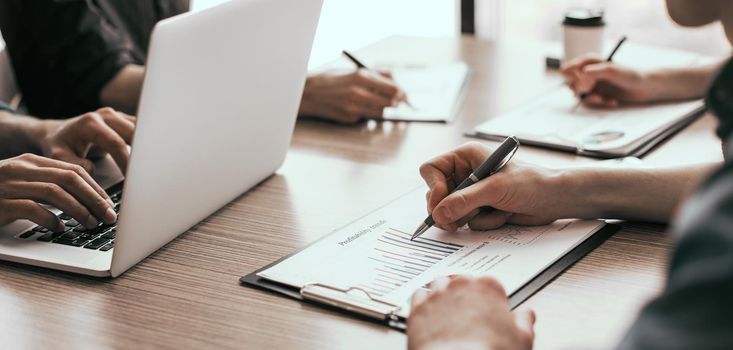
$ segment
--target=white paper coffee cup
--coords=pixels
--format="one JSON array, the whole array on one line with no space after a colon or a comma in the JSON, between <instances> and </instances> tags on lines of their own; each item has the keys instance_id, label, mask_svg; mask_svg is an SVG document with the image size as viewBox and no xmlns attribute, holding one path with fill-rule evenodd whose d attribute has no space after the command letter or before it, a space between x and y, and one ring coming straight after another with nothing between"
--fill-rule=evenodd
<instances>
[{"instance_id":1,"label":"white paper coffee cup","mask_svg":"<svg viewBox=\"0 0 733 350\"><path fill-rule=\"evenodd\" d=\"M605 28L605 23L603 19L603 11L599 10L583 9L572 9L567 12L563 24L564 52L563 62L567 62L583 55L592 54L601 55L603 48Z\"/></svg>"}]
</instances>

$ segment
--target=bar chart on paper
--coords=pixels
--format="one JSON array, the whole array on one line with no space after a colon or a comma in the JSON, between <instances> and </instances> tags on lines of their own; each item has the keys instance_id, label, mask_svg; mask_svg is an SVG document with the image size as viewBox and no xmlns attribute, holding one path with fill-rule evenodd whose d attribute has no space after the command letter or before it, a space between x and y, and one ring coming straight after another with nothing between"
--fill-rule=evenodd
<instances>
[{"instance_id":1,"label":"bar chart on paper","mask_svg":"<svg viewBox=\"0 0 733 350\"><path fill-rule=\"evenodd\" d=\"M343 227L296 254L257 273L259 277L297 288L315 283L353 292L352 288L368 294L368 298L399 306L399 315L405 317L409 314L412 295L416 290L429 287L436 278L455 275L490 276L497 279L510 295L556 260L605 224L599 221L562 220L545 226L526 227L509 225L490 231L473 231L465 228L452 233L435 227L415 240L411 240L411 229L424 218L424 191L420 188L406 194L387 205ZM359 293L348 293L348 299L364 297Z\"/></svg>"},{"instance_id":2,"label":"bar chart on paper","mask_svg":"<svg viewBox=\"0 0 733 350\"><path fill-rule=\"evenodd\" d=\"M413 241L410 240L411 235L407 232L392 228L388 228L378 237L372 253L368 256L369 262L373 267L374 271L373 279L369 282L359 284L360 287L365 289L375 296L383 296L399 288L421 274L430 269L436 264L460 250L465 246L457 244L440 241L428 238L419 238Z\"/></svg>"}]
</instances>

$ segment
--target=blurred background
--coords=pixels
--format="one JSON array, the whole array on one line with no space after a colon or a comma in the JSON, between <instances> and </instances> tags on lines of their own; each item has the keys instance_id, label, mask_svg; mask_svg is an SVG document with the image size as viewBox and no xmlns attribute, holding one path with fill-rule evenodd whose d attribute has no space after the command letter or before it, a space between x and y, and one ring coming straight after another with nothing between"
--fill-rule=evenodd
<instances>
[{"instance_id":1,"label":"blurred background","mask_svg":"<svg viewBox=\"0 0 733 350\"><path fill-rule=\"evenodd\" d=\"M665 0L475 0L476 16L476 32L480 37L496 40L561 40L561 22L565 11L572 7L592 7L606 9L607 36L614 39L627 34L633 42L683 49L709 55L719 56L729 54L730 49L721 27L717 24L695 29L683 28L673 23L665 12ZM342 49L356 49L391 35L405 35L435 37L453 36L460 32L460 0L325 0L324 6L314 46L310 66L314 67L337 58ZM193 0L193 6L196 11L227 0Z\"/></svg>"},{"instance_id":2,"label":"blurred background","mask_svg":"<svg viewBox=\"0 0 733 350\"><path fill-rule=\"evenodd\" d=\"M565 11L572 7L593 7L606 9L607 37L614 38L626 35L634 42L682 49L715 56L730 54L730 48L721 26L716 24L694 29L680 27L671 21L667 14L665 0L635 0L575 1L561 0L555 1L543 0L476 0L478 17L477 24L479 30L494 18L480 7L488 7L497 11L502 22L500 26L498 38L508 39L517 38L561 41L561 22Z\"/></svg>"},{"instance_id":3,"label":"blurred background","mask_svg":"<svg viewBox=\"0 0 733 350\"><path fill-rule=\"evenodd\" d=\"M730 48L718 24L696 29L683 28L676 25L668 18L663 0L475 0L477 35L486 39L501 40L550 40L559 41L561 37L561 25L564 11L571 7L582 6L600 7L606 9L607 33L608 38L615 38L624 34L636 42L678 48L716 56L729 54ZM356 49L392 35L405 35L435 37L456 36L460 31L460 0L325 0L311 59L310 66L315 67L338 57L342 49ZM192 0L193 10L200 10L228 0Z\"/></svg>"}]
</instances>

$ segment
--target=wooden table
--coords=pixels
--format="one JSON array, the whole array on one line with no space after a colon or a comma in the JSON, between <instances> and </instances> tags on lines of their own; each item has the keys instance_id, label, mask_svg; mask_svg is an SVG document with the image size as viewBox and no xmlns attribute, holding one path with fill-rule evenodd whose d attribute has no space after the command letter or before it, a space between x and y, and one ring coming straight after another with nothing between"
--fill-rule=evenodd
<instances>
[{"instance_id":1,"label":"wooden table","mask_svg":"<svg viewBox=\"0 0 733 350\"><path fill-rule=\"evenodd\" d=\"M542 51L533 43L494 44L467 37L456 39L423 39L394 37L362 50L359 54L371 62L392 60L467 61L474 70L465 105L458 120L452 124L367 123L355 126L342 126L316 121L299 121L294 136L292 149L283 167L271 179L233 202L115 280L101 280L8 263L0 263L0 348L197 348L404 349L406 342L405 334L239 285L238 278L303 246L398 196L407 187L419 182L417 167L425 160L469 140L461 132L498 113L519 104L560 81L557 73L544 71ZM537 349L565 347L575 345L609 347L616 342L643 303L661 289L671 239L662 226L627 223L623 230L560 276L524 304L537 310ZM655 166L721 160L720 147L713 135L714 120L707 115L650 155L646 161ZM517 157L554 167L593 162L589 159L524 146ZM702 152L702 158L691 151Z\"/></svg>"}]
</instances>

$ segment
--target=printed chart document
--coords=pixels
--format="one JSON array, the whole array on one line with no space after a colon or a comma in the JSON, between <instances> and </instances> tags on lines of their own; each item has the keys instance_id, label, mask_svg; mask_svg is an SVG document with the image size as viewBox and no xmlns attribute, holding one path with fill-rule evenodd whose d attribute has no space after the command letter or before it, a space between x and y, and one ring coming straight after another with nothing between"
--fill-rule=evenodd
<instances>
[{"instance_id":1,"label":"printed chart document","mask_svg":"<svg viewBox=\"0 0 733 350\"><path fill-rule=\"evenodd\" d=\"M409 238L416 227L425 217L425 188L421 187L313 244L305 249L258 273L259 277L297 288L316 283L345 289L355 287L365 290L373 297L399 307L398 315L406 318L409 314L410 298L416 289L423 288L437 277L457 274L496 277L503 285L511 295L606 224L601 221L564 220L550 225L533 227L506 226L497 230L476 232L465 230L452 234L433 227L413 242Z\"/></svg>"},{"instance_id":2,"label":"printed chart document","mask_svg":"<svg viewBox=\"0 0 733 350\"><path fill-rule=\"evenodd\" d=\"M452 120L460 107L464 88L469 72L468 66L462 62L457 63L433 65L397 66L390 69L397 84L405 91L412 106L402 103L395 107L385 108L384 116L386 120L405 121L445 122Z\"/></svg>"},{"instance_id":3,"label":"printed chart document","mask_svg":"<svg viewBox=\"0 0 733 350\"><path fill-rule=\"evenodd\" d=\"M609 157L618 157L634 155L642 148L657 140L667 132L674 131L692 121L704 110L704 102L700 100L639 106L627 106L611 109L600 109L581 106L576 109L577 99L569 89L559 86L558 89L544 95L524 106L498 116L474 128L477 136L491 138L514 135L524 143L562 149L582 154L588 154Z\"/></svg>"}]
</instances>

